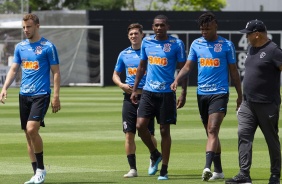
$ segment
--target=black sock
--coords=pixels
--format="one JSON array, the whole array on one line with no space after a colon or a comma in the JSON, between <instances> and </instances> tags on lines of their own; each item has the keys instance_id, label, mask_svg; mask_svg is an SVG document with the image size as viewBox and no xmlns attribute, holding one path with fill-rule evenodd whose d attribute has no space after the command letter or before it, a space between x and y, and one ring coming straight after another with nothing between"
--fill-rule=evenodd
<instances>
[{"instance_id":1,"label":"black sock","mask_svg":"<svg viewBox=\"0 0 282 184\"><path fill-rule=\"evenodd\" d=\"M206 152L206 164L204 168L209 168L210 170L211 166L215 153L211 151L207 151L209 152Z\"/></svg>"},{"instance_id":2,"label":"black sock","mask_svg":"<svg viewBox=\"0 0 282 184\"><path fill-rule=\"evenodd\" d=\"M165 176L168 172L167 171L168 165L166 165L162 164L161 171L160 172L160 176Z\"/></svg>"},{"instance_id":3,"label":"black sock","mask_svg":"<svg viewBox=\"0 0 282 184\"><path fill-rule=\"evenodd\" d=\"M127 155L128 162L130 166L130 169L133 169L137 170L136 165L136 158L135 154L129 154L131 155Z\"/></svg>"},{"instance_id":4,"label":"black sock","mask_svg":"<svg viewBox=\"0 0 282 184\"><path fill-rule=\"evenodd\" d=\"M37 162L32 162L31 165L32 163L32 167L35 175L37 167Z\"/></svg>"},{"instance_id":5,"label":"black sock","mask_svg":"<svg viewBox=\"0 0 282 184\"><path fill-rule=\"evenodd\" d=\"M37 162L37 168L44 170L42 169L44 169L43 156L43 152L39 152L41 153L35 153L36 158Z\"/></svg>"},{"instance_id":6,"label":"black sock","mask_svg":"<svg viewBox=\"0 0 282 184\"><path fill-rule=\"evenodd\" d=\"M159 158L160 154L160 153L156 148L155 150L151 152L151 154L150 158L155 161Z\"/></svg>"},{"instance_id":7,"label":"black sock","mask_svg":"<svg viewBox=\"0 0 282 184\"><path fill-rule=\"evenodd\" d=\"M214 166L214 172L221 173L222 173L222 169L221 158L221 153L215 153L213 160Z\"/></svg>"}]
</instances>

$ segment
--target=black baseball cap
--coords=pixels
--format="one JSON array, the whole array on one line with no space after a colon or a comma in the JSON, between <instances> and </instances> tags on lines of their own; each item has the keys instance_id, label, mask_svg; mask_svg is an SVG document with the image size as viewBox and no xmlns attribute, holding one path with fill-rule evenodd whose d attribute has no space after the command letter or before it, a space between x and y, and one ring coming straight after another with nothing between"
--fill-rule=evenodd
<instances>
[{"instance_id":1,"label":"black baseball cap","mask_svg":"<svg viewBox=\"0 0 282 184\"><path fill-rule=\"evenodd\" d=\"M267 29L265 25L262 21L255 19L257 20L252 20L247 23L245 29L240 30L241 33L245 33L260 32L265 32Z\"/></svg>"}]
</instances>

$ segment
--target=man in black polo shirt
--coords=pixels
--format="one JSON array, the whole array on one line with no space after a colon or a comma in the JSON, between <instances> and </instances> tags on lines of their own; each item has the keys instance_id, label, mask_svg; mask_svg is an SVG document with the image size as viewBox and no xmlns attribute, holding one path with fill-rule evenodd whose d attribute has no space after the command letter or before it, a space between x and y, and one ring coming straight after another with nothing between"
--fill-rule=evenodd
<instances>
[{"instance_id":1,"label":"man in black polo shirt","mask_svg":"<svg viewBox=\"0 0 282 184\"><path fill-rule=\"evenodd\" d=\"M240 173L231 179L225 181L226 184L251 184L250 170L252 162L252 146L256 129L259 126L263 133L269 150L270 162L271 167L270 168L271 174L269 180L269 184L280 184L281 160L281 154L280 143L278 133L278 125L281 99L280 96L280 75L282 68L282 52L278 45L268 39L266 26L261 20L250 20L244 29L239 32L245 33L250 45L247 50L247 55L245 63L245 74L243 82L243 95L244 99L237 113L238 123L238 144Z\"/></svg>"}]
</instances>

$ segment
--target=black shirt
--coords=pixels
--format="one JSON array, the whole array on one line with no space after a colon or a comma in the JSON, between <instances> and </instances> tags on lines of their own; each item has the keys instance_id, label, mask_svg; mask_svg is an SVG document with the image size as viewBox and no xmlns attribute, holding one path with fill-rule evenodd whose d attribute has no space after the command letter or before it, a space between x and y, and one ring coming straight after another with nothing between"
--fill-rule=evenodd
<instances>
[{"instance_id":1,"label":"black shirt","mask_svg":"<svg viewBox=\"0 0 282 184\"><path fill-rule=\"evenodd\" d=\"M281 103L280 92L280 70L279 68L282 64L282 51L274 42L270 41L261 47L249 47L247 53L245 64L245 75L243 81L243 92L245 100L252 102L263 103L271 103L275 102L279 105Z\"/></svg>"}]
</instances>

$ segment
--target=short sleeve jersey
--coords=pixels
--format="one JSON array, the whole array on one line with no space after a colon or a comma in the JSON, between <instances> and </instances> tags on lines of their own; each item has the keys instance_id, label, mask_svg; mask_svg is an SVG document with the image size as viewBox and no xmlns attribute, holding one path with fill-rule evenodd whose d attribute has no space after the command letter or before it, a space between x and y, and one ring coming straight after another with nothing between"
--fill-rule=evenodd
<instances>
[{"instance_id":1,"label":"short sleeve jersey","mask_svg":"<svg viewBox=\"0 0 282 184\"><path fill-rule=\"evenodd\" d=\"M144 88L145 90L153 92L171 92L170 86L174 80L174 76L177 62L185 62L186 60L185 48L183 43L180 39L173 37L169 35L167 40L160 41L155 39L155 35L150 35L152 36L145 37L142 42L141 49L141 59L147 61L147 73L146 82Z\"/></svg>"},{"instance_id":2,"label":"short sleeve jersey","mask_svg":"<svg viewBox=\"0 0 282 184\"><path fill-rule=\"evenodd\" d=\"M139 50L135 50L131 48L133 47L128 47L119 54L115 67L115 71L120 72L126 71L126 78L125 83L131 86L135 85L134 84L137 70L137 68L140 62L140 48ZM140 82L138 86L138 88L142 89L145 83L145 81L146 75L144 75Z\"/></svg>"},{"instance_id":3,"label":"short sleeve jersey","mask_svg":"<svg viewBox=\"0 0 282 184\"><path fill-rule=\"evenodd\" d=\"M228 64L236 64L235 51L234 46L232 42L218 35L218 39L214 41L208 41L201 37L193 41L190 48L189 54L187 59L197 63L198 69L198 83L197 94L201 95L224 94L229 92L229 71Z\"/></svg>"},{"instance_id":4,"label":"short sleeve jersey","mask_svg":"<svg viewBox=\"0 0 282 184\"><path fill-rule=\"evenodd\" d=\"M244 96L248 101L260 103L271 103L276 102L274 103L281 104L280 89L280 76L281 72L279 68L282 64L282 51L274 42L270 41L261 47L249 47L247 52L247 56L245 62L245 73L243 81L243 90Z\"/></svg>"},{"instance_id":5,"label":"short sleeve jersey","mask_svg":"<svg viewBox=\"0 0 282 184\"><path fill-rule=\"evenodd\" d=\"M20 89L20 94L22 95L31 96L45 94L51 94L50 83L50 66L59 64L58 54L55 46L51 42L46 39L42 37L38 42L30 43L28 39L24 40L16 45L14 56L14 63L21 65L22 73L22 77Z\"/></svg>"}]
</instances>

